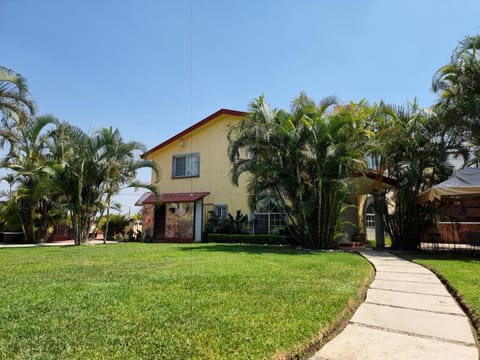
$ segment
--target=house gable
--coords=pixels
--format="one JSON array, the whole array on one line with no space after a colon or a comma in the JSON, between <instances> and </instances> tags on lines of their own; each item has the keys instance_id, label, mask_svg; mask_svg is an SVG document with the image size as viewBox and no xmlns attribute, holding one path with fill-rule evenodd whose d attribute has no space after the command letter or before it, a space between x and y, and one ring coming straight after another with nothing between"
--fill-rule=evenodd
<instances>
[{"instance_id":1,"label":"house gable","mask_svg":"<svg viewBox=\"0 0 480 360\"><path fill-rule=\"evenodd\" d=\"M175 141L183 138L189 136L193 132L220 117L223 115L229 115L235 117L243 118L247 113L240 111L223 108L212 114L200 121L163 142L154 147L140 156L143 158L149 158L150 155L164 148Z\"/></svg>"}]
</instances>

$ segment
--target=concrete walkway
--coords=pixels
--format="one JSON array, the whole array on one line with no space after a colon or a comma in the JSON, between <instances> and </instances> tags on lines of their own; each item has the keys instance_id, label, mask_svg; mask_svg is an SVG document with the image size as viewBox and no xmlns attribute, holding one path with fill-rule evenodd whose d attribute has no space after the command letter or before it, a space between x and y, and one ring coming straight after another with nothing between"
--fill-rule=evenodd
<instances>
[{"instance_id":1,"label":"concrete walkway","mask_svg":"<svg viewBox=\"0 0 480 360\"><path fill-rule=\"evenodd\" d=\"M366 300L357 310L345 329L316 353L311 360L353 359L423 359L465 359L478 360L479 354L473 330L466 315L434 274L423 267L385 252L361 251L362 255L372 263L376 270L375 279L368 290Z\"/></svg>"}]
</instances>

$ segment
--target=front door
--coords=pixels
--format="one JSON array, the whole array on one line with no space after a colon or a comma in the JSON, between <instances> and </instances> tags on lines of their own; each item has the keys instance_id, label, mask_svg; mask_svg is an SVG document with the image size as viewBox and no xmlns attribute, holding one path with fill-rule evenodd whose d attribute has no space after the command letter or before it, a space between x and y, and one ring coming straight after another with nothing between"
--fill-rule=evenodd
<instances>
[{"instance_id":1,"label":"front door","mask_svg":"<svg viewBox=\"0 0 480 360\"><path fill-rule=\"evenodd\" d=\"M165 228L166 212L166 208L165 204L160 205L162 206L157 207L155 211L154 224L154 233L153 238L155 239L164 240L165 238Z\"/></svg>"}]
</instances>

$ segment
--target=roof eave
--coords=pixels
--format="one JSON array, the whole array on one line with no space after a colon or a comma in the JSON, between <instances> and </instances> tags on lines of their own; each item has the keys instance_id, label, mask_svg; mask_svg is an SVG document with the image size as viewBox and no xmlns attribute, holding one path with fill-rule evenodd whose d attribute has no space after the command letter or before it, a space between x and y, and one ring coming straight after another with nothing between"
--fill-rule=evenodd
<instances>
[{"instance_id":1,"label":"roof eave","mask_svg":"<svg viewBox=\"0 0 480 360\"><path fill-rule=\"evenodd\" d=\"M150 149L141 155L141 159L146 159L151 154L179 139L196 129L204 125L214 119L222 115L228 115L244 117L247 113L241 111L223 108L212 114L170 138L154 147Z\"/></svg>"}]
</instances>

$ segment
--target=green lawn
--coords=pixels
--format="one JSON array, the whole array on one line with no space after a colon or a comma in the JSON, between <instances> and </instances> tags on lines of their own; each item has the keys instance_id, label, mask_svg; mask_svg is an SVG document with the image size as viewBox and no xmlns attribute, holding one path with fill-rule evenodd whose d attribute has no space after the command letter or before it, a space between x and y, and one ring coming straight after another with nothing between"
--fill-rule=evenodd
<instances>
[{"instance_id":1,"label":"green lawn","mask_svg":"<svg viewBox=\"0 0 480 360\"><path fill-rule=\"evenodd\" d=\"M213 244L125 244L58 248L49 247L0 249L0 358L7 359L268 359L282 351L296 351L310 342L320 330L324 330L337 320L347 306L359 301L359 291L372 273L370 265L358 255L338 252L303 252L288 248Z\"/></svg>"},{"instance_id":2,"label":"green lawn","mask_svg":"<svg viewBox=\"0 0 480 360\"><path fill-rule=\"evenodd\" d=\"M480 310L480 259L463 256L459 254L446 253L442 254L422 254L412 255L407 257L416 262L422 264L433 270L447 281L450 286L456 291L458 295L473 312L474 322L478 332L479 328Z\"/></svg>"}]
</instances>

